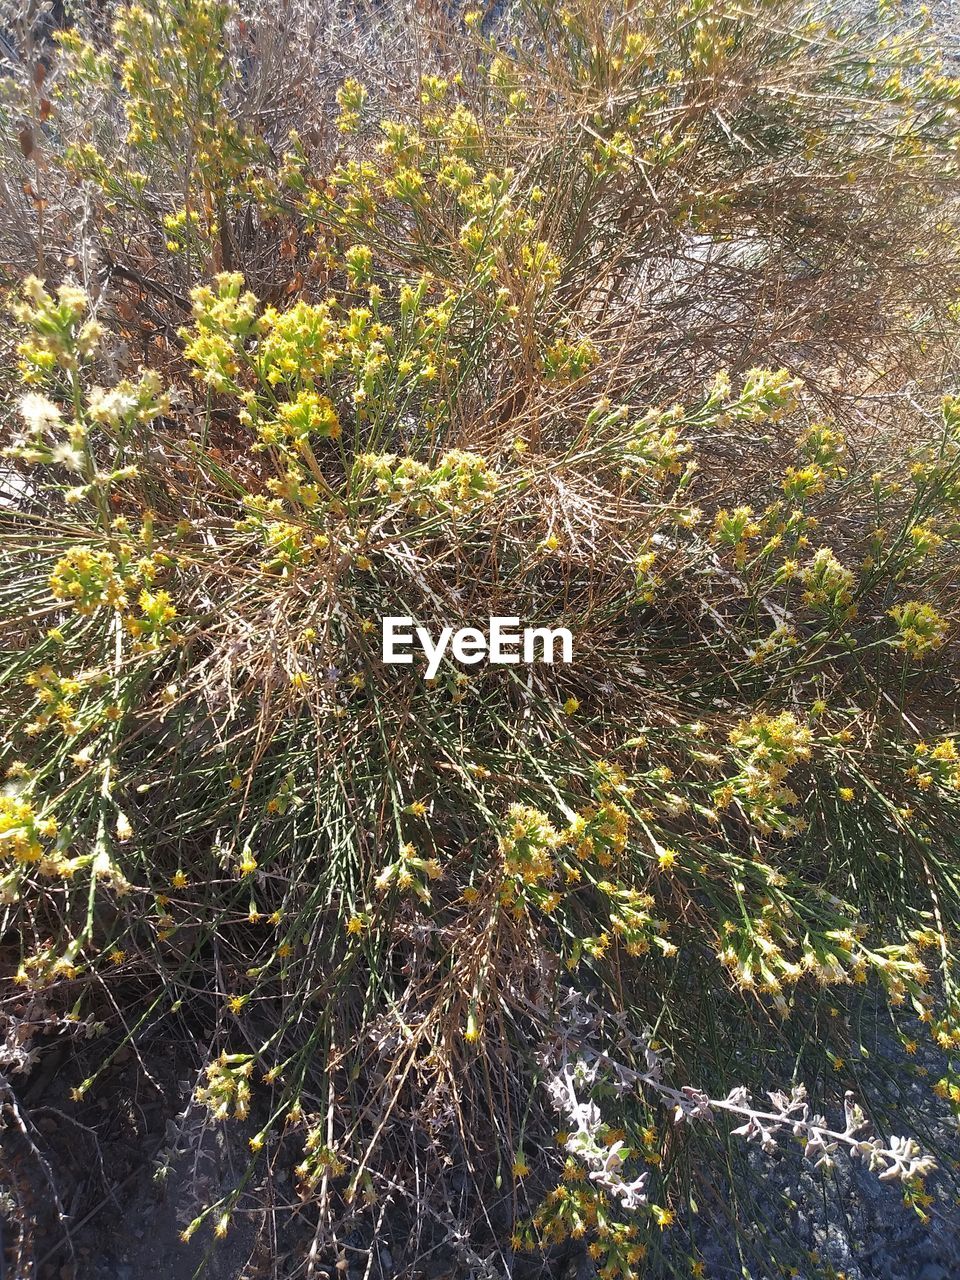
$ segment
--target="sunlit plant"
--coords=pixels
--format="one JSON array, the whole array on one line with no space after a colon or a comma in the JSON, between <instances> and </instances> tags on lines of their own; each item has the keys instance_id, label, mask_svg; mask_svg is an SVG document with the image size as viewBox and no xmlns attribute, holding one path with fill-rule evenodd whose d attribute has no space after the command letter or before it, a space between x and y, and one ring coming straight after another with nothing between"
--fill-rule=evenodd
<instances>
[{"instance_id":1,"label":"sunlit plant","mask_svg":"<svg viewBox=\"0 0 960 1280\"><path fill-rule=\"evenodd\" d=\"M935 1095L960 1106L960 1013L953 969L960 792L955 706L960 449L954 346L960 294L954 214L959 94L924 26L881 12L860 29L784 0L751 11L716 0L644 8L591 0L454 14L424 39L421 73L337 75L327 94L291 35L304 13L149 0L119 9L110 35L83 19L57 37L50 84L29 69L2 91L4 143L30 178L32 240L9 279L0 594L5 787L0 802L0 905L19 942L0 1013L14 1019L37 992L69 1019L97 1018L75 1100L91 1098L114 1051L159 1017L203 1027L189 1109L241 1138L245 1173L220 1199L194 1207L185 1234L227 1235L237 1210L260 1212L259 1177L293 1143L296 1186L328 1245L349 1221L373 1238L372 1205L399 1194L461 1251L498 1244L487 1205L508 1204L499 1245L530 1251L581 1240L605 1278L702 1267L694 1246L697 1186L730 1176L728 1144L800 1140L812 1168L859 1157L924 1214L935 1163L913 1134L875 1136L848 1088L871 1090L844 1065L857 1051L847 1012L863 995L888 1007L896 1035L928 1035L947 1058ZM571 631L574 661L554 664L383 664L380 625L387 615L455 629L500 616ZM453 1169L469 1187L454 1231L442 1191ZM762 1265L792 1265L791 1242L770 1240Z\"/></svg>"}]
</instances>

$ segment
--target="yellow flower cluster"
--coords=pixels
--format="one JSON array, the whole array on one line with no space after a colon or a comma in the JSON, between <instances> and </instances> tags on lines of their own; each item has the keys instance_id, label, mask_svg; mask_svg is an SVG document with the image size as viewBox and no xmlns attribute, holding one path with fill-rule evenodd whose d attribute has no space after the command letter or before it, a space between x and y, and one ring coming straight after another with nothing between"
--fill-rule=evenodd
<instances>
[{"instance_id":1,"label":"yellow flower cluster","mask_svg":"<svg viewBox=\"0 0 960 1280\"><path fill-rule=\"evenodd\" d=\"M623 1222L615 1217L610 1199L587 1179L581 1166L571 1158L566 1163L563 1181L547 1194L529 1224L517 1228L511 1242L514 1248L530 1251L590 1237L589 1254L598 1264L598 1275L604 1280L633 1280L647 1253L647 1246L640 1240L641 1229L637 1221ZM666 1210L662 1227L671 1224L673 1215Z\"/></svg>"},{"instance_id":2,"label":"yellow flower cluster","mask_svg":"<svg viewBox=\"0 0 960 1280\"><path fill-rule=\"evenodd\" d=\"M743 562L749 540L759 537L761 526L757 521L752 507L744 505L730 511L725 508L718 511L715 517L713 530L710 536L711 541L717 546L733 549L735 562L739 564Z\"/></svg>"},{"instance_id":3,"label":"yellow flower cluster","mask_svg":"<svg viewBox=\"0 0 960 1280\"><path fill-rule=\"evenodd\" d=\"M31 329L31 336L18 345L21 373L25 383L30 384L41 382L57 369L75 372L81 359L89 358L94 352L102 334L100 323L87 317L89 302L83 290L68 284L60 285L54 294L49 293L37 277L30 275L24 281L22 287L23 299L11 305L11 313L17 321Z\"/></svg>"},{"instance_id":4,"label":"yellow flower cluster","mask_svg":"<svg viewBox=\"0 0 960 1280\"><path fill-rule=\"evenodd\" d=\"M207 1083L196 1090L197 1101L206 1105L214 1122L232 1118L240 1120L247 1118L251 1093L250 1080L254 1067L254 1060L252 1054L222 1053L206 1067Z\"/></svg>"},{"instance_id":5,"label":"yellow flower cluster","mask_svg":"<svg viewBox=\"0 0 960 1280\"><path fill-rule=\"evenodd\" d=\"M25 957L17 969L14 980L18 984L32 990L40 990L60 980L69 980L77 977L76 948L71 945L63 953L59 953L49 946ZM84 1081L79 1087L71 1091L71 1097L76 1100L83 1096L92 1081Z\"/></svg>"},{"instance_id":6,"label":"yellow flower cluster","mask_svg":"<svg viewBox=\"0 0 960 1280\"><path fill-rule=\"evenodd\" d=\"M162 590L155 592L144 589L139 594L137 603L140 611L137 616L129 615L124 619L124 626L135 639L137 651L154 651L166 644L175 642L178 638L171 625L178 614L168 591Z\"/></svg>"},{"instance_id":7,"label":"yellow flower cluster","mask_svg":"<svg viewBox=\"0 0 960 1280\"><path fill-rule=\"evenodd\" d=\"M50 589L56 599L71 603L81 616L88 616L101 606L123 610L127 604L126 591L135 585L135 576L123 574L114 555L107 551L96 551L88 547L79 547L70 551L58 560L49 579Z\"/></svg>"},{"instance_id":8,"label":"yellow flower cluster","mask_svg":"<svg viewBox=\"0 0 960 1280\"><path fill-rule=\"evenodd\" d=\"M808 726L801 725L793 713L785 711L775 716L762 713L749 718L730 730L729 741L741 765L740 773L714 792L714 801L718 808L726 808L736 797L751 820L764 833L775 831L785 836L804 830L807 824L805 819L788 814L784 811L796 805L799 798L785 783L789 770L799 762L809 760L812 747L812 733Z\"/></svg>"},{"instance_id":9,"label":"yellow flower cluster","mask_svg":"<svg viewBox=\"0 0 960 1280\"><path fill-rule=\"evenodd\" d=\"M869 973L878 977L893 1004L901 1004L909 991L920 1009L930 1001L923 990L929 976L913 941L874 948L865 944L866 929L857 921L837 915L831 928L801 927L789 912L775 910L769 905L762 919L740 923L725 921L717 953L719 961L728 968L739 987L772 997L773 1005L784 1018L790 1013L784 990L809 974L822 986L866 982Z\"/></svg>"},{"instance_id":10,"label":"yellow flower cluster","mask_svg":"<svg viewBox=\"0 0 960 1280\"><path fill-rule=\"evenodd\" d=\"M401 848L397 858L382 869L375 880L376 888L383 894L394 884L401 892L413 891L423 904L430 904L432 896L427 883L442 876L442 869L437 859L432 857L424 858L412 843L406 843Z\"/></svg>"},{"instance_id":11,"label":"yellow flower cluster","mask_svg":"<svg viewBox=\"0 0 960 1280\"><path fill-rule=\"evenodd\" d=\"M272 307L266 308L261 317L259 328L262 335L253 358L260 378L270 386L286 383L312 385L319 381L330 379L343 357L343 350L338 323L334 317L335 304L332 299L313 304L301 299L284 312Z\"/></svg>"},{"instance_id":12,"label":"yellow flower cluster","mask_svg":"<svg viewBox=\"0 0 960 1280\"><path fill-rule=\"evenodd\" d=\"M35 697L41 708L37 716L26 728L26 732L31 736L39 733L56 723L66 735L71 736L81 733L81 725L77 718L76 698L83 692L85 682L75 677L60 675L48 662L25 677L25 684L35 691Z\"/></svg>"},{"instance_id":13,"label":"yellow flower cluster","mask_svg":"<svg viewBox=\"0 0 960 1280\"><path fill-rule=\"evenodd\" d=\"M258 301L250 291L243 291L243 276L238 273L220 273L214 279L213 286L198 286L190 292L194 329L180 329L180 336L185 343L184 355L188 362L196 366L193 375L217 391L238 393L241 389L238 380L245 357L242 343L258 330Z\"/></svg>"},{"instance_id":14,"label":"yellow flower cluster","mask_svg":"<svg viewBox=\"0 0 960 1280\"><path fill-rule=\"evenodd\" d=\"M267 573L288 576L294 570L312 562L331 546L329 537L325 533L313 532L304 524L295 524L283 518L284 510L280 499L249 498L246 503L249 515L235 525L239 532L257 533L264 551L263 570ZM277 484L286 499L298 501L309 508L315 505L319 495L313 486L302 485L295 478L292 484L290 480Z\"/></svg>"},{"instance_id":15,"label":"yellow flower cluster","mask_svg":"<svg viewBox=\"0 0 960 1280\"><path fill-rule=\"evenodd\" d=\"M681 440L679 428L671 423L679 416L676 408L664 411L652 411L636 424L624 448L624 476L634 473L648 474L658 481L680 474L683 457L690 452L690 445Z\"/></svg>"},{"instance_id":16,"label":"yellow flower cluster","mask_svg":"<svg viewBox=\"0 0 960 1280\"><path fill-rule=\"evenodd\" d=\"M520 804L510 805L507 815L507 830L499 837L499 852L503 860L504 871L507 876L516 877L525 885L536 885L554 876L553 854L562 839L560 833L540 810Z\"/></svg>"},{"instance_id":17,"label":"yellow flower cluster","mask_svg":"<svg viewBox=\"0 0 960 1280\"><path fill-rule=\"evenodd\" d=\"M802 381L784 369L775 370L754 368L746 371L740 395L726 406L725 413L732 420L755 422L767 420L776 422L794 412L798 407Z\"/></svg>"},{"instance_id":18,"label":"yellow flower cluster","mask_svg":"<svg viewBox=\"0 0 960 1280\"><path fill-rule=\"evenodd\" d=\"M842 565L830 548L822 547L814 555L811 561L800 571L800 579L804 589L803 594L804 603L814 609L833 614L842 614L847 619L853 618L856 611L852 603L855 580L853 573Z\"/></svg>"},{"instance_id":19,"label":"yellow flower cluster","mask_svg":"<svg viewBox=\"0 0 960 1280\"><path fill-rule=\"evenodd\" d=\"M450 514L463 514L476 504L488 503L496 493L500 478L479 454L451 449L433 467L409 457L400 457L394 454L360 454L354 461L351 482L360 495L373 488L378 497L391 504L404 503L418 516L426 516L434 511Z\"/></svg>"},{"instance_id":20,"label":"yellow flower cluster","mask_svg":"<svg viewBox=\"0 0 960 1280\"><path fill-rule=\"evenodd\" d=\"M22 864L40 863L48 855L43 842L56 836L58 829L57 821L52 817L39 817L29 799L16 795L0 796L0 858ZM48 872L56 871L56 864L53 860L47 867Z\"/></svg>"},{"instance_id":21,"label":"yellow flower cluster","mask_svg":"<svg viewBox=\"0 0 960 1280\"><path fill-rule=\"evenodd\" d=\"M114 47L124 91L129 145L149 149L160 147L182 164L185 157L196 175L217 190L229 176L238 175L253 150L232 118L226 102L230 76L226 56L225 28L231 9L221 0L153 0L149 3L123 6L114 23Z\"/></svg>"},{"instance_id":22,"label":"yellow flower cluster","mask_svg":"<svg viewBox=\"0 0 960 1280\"><path fill-rule=\"evenodd\" d=\"M948 624L932 606L920 601L910 601L893 608L889 611L899 630L898 644L909 657L921 660L943 646L948 636Z\"/></svg>"},{"instance_id":23,"label":"yellow flower cluster","mask_svg":"<svg viewBox=\"0 0 960 1280\"><path fill-rule=\"evenodd\" d=\"M170 558L159 549L151 549L153 538L152 518L147 517L140 532L141 541L147 544L148 554L138 556L134 544L127 541L114 543L115 551L98 551L88 546L74 547L57 561L49 579L49 586L54 597L72 605L80 616L89 617L100 608L111 608L124 615L124 625L137 640L139 649L154 649L177 638L170 626L177 613L169 593L165 591L152 592L147 585L140 591L137 602L139 614L130 613L129 593L142 584L152 584L159 571L169 566ZM119 526L126 524L121 516Z\"/></svg>"},{"instance_id":24,"label":"yellow flower cluster","mask_svg":"<svg viewBox=\"0 0 960 1280\"><path fill-rule=\"evenodd\" d=\"M610 929L623 943L628 954L635 956L646 954L654 944L664 956L670 957L676 955L677 947L665 938L669 925L653 915L654 897L602 880L596 888L608 898L610 909Z\"/></svg>"},{"instance_id":25,"label":"yellow flower cluster","mask_svg":"<svg viewBox=\"0 0 960 1280\"><path fill-rule=\"evenodd\" d=\"M304 1147L304 1158L296 1167L295 1172L305 1191L313 1192L325 1177L337 1178L345 1172L346 1166L338 1152L325 1141L323 1127L315 1126L308 1129Z\"/></svg>"},{"instance_id":26,"label":"yellow flower cluster","mask_svg":"<svg viewBox=\"0 0 960 1280\"><path fill-rule=\"evenodd\" d=\"M351 132L359 126L361 113L368 95L366 90L355 78L347 78L340 87L335 96L341 111L336 124L342 132Z\"/></svg>"},{"instance_id":27,"label":"yellow flower cluster","mask_svg":"<svg viewBox=\"0 0 960 1280\"><path fill-rule=\"evenodd\" d=\"M584 862L595 860L600 867L606 868L612 865L616 856L625 850L629 834L630 820L626 810L608 798L586 808L573 819L563 834L563 844L570 846L577 861ZM568 870L568 875L576 875L576 870Z\"/></svg>"},{"instance_id":28,"label":"yellow flower cluster","mask_svg":"<svg viewBox=\"0 0 960 1280\"><path fill-rule=\"evenodd\" d=\"M846 443L841 433L830 423L823 421L816 421L809 424L801 433L798 439L798 446L802 454L825 475L840 477L846 474L844 463L846 456Z\"/></svg>"},{"instance_id":29,"label":"yellow flower cluster","mask_svg":"<svg viewBox=\"0 0 960 1280\"><path fill-rule=\"evenodd\" d=\"M310 390L301 390L292 400L279 404L275 421L258 424L258 435L261 445L268 446L284 443L300 448L313 438L326 439L337 439L341 433L341 427L335 407L329 398Z\"/></svg>"},{"instance_id":30,"label":"yellow flower cluster","mask_svg":"<svg viewBox=\"0 0 960 1280\"><path fill-rule=\"evenodd\" d=\"M925 742L918 742L913 750L918 761L922 763L928 777L935 776L940 783L960 792L960 756L955 737L947 736L931 747ZM912 767L907 773L919 781L924 777L919 767Z\"/></svg>"}]
</instances>

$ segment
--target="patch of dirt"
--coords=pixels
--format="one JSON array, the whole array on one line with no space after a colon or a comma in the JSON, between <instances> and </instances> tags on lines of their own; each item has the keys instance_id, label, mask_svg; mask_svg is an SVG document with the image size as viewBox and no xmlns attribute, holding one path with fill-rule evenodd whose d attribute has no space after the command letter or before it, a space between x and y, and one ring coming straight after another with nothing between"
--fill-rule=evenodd
<instances>
[{"instance_id":1,"label":"patch of dirt","mask_svg":"<svg viewBox=\"0 0 960 1280\"><path fill-rule=\"evenodd\" d=\"M162 1026L140 1038L137 1048L109 1042L94 1022L76 1023L34 997L6 1005L6 1052L0 1050L0 1100L3 1140L0 1168L0 1280L186 1280L203 1264L209 1248L209 1231L185 1245L179 1236L192 1215L198 1193L216 1193L228 1170L214 1130L190 1134L199 1141L190 1160L177 1154L187 1138L183 1108L196 1058L188 1039L171 1037ZM271 1274L247 1270L253 1232L241 1217L217 1250L206 1274L213 1280ZM108 1063L78 1101L73 1093L104 1060Z\"/></svg>"}]
</instances>

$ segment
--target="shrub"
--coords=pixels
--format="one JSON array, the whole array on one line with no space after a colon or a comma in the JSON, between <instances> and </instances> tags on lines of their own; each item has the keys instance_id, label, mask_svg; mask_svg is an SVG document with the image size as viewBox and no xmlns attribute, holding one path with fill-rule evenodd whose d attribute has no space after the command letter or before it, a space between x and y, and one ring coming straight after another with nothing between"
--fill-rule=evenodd
<instances>
[{"instance_id":1,"label":"shrub","mask_svg":"<svg viewBox=\"0 0 960 1280\"><path fill-rule=\"evenodd\" d=\"M110 38L71 28L48 56L21 30L27 59L5 87L4 123L29 208L4 230L17 344L6 360L7 436L2 573L6 789L0 811L3 918L23 943L4 1008L39 990L71 1017L104 1023L75 1098L90 1095L113 1052L156 1018L189 1019L204 1047L193 1102L249 1139L248 1171L186 1229L224 1235L281 1146L295 1144L300 1191L324 1231L390 1192L446 1230L443 1189L461 1178L461 1265L499 1233L521 1251L583 1237L605 1277L695 1266L697 1188L727 1176L727 1146L797 1135L820 1168L843 1146L901 1184L922 1213L929 1160L911 1138L872 1138L853 1099L838 1113L854 984L882 991L904 1040L919 1022L946 1051L960 1043L952 962L960 775L954 731L960 412L951 396L957 275L955 104L960 96L923 28L882 13L865 25L779 0L748 10L713 0L645 9L590 1L458 15L409 32L399 17L365 73L355 32L329 66L299 32L310 14L236 11L214 1L153 0L119 10ZM499 614L572 630L573 664L422 671L380 662L380 618L398 614L461 627ZM374 74L395 40L392 77ZM960 1098L951 1069L936 1089Z\"/></svg>"}]
</instances>

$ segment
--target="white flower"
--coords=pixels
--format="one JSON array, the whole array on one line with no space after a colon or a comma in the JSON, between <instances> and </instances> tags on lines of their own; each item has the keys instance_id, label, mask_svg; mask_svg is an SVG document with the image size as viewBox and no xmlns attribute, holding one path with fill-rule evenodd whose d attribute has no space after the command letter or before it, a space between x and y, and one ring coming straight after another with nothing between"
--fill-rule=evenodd
<instances>
[{"instance_id":1,"label":"white flower","mask_svg":"<svg viewBox=\"0 0 960 1280\"><path fill-rule=\"evenodd\" d=\"M19 404L19 410L30 431L34 433L41 434L47 429L57 426L62 420L59 408L45 396L30 392L21 397Z\"/></svg>"},{"instance_id":2,"label":"white flower","mask_svg":"<svg viewBox=\"0 0 960 1280\"><path fill-rule=\"evenodd\" d=\"M51 460L75 472L82 472L84 459L81 451L65 443L57 446L51 451Z\"/></svg>"},{"instance_id":3,"label":"white flower","mask_svg":"<svg viewBox=\"0 0 960 1280\"><path fill-rule=\"evenodd\" d=\"M106 847L101 847L94 858L92 865L92 870L94 877L122 896L131 890L131 885L118 866L110 857Z\"/></svg>"},{"instance_id":4,"label":"white flower","mask_svg":"<svg viewBox=\"0 0 960 1280\"><path fill-rule=\"evenodd\" d=\"M120 384L117 388L107 390L96 385L90 392L88 404L88 413L93 420L99 423L116 426L132 411L137 407L137 399L129 385Z\"/></svg>"}]
</instances>

